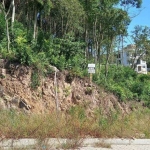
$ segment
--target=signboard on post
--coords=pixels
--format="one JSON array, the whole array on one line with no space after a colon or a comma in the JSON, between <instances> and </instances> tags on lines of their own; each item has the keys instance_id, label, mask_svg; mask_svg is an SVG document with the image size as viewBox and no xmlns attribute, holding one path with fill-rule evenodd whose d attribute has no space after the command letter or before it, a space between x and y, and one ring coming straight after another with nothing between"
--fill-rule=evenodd
<instances>
[{"instance_id":1,"label":"signboard on post","mask_svg":"<svg viewBox=\"0 0 150 150\"><path fill-rule=\"evenodd\" d=\"M92 74L95 73L95 64L88 64L88 73L90 73L90 80L92 86Z\"/></svg>"},{"instance_id":2,"label":"signboard on post","mask_svg":"<svg viewBox=\"0 0 150 150\"><path fill-rule=\"evenodd\" d=\"M95 73L95 64L88 64L88 73L92 74Z\"/></svg>"}]
</instances>

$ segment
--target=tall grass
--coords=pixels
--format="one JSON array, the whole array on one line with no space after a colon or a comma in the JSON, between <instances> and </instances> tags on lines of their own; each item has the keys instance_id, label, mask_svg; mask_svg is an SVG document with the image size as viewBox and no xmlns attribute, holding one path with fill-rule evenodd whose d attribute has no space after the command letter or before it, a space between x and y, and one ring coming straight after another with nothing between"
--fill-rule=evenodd
<instances>
[{"instance_id":1,"label":"tall grass","mask_svg":"<svg viewBox=\"0 0 150 150\"><path fill-rule=\"evenodd\" d=\"M83 115L81 116L78 114L85 110L84 109L76 108L68 114L60 114L58 119L56 113L47 114L43 114L39 115L35 114L28 115L14 111L0 111L0 135L1 137L18 139L16 138L45 138L54 137L58 138L59 137L72 139L73 138L83 138L88 136L97 137L123 137L127 138L134 137L138 138L144 135L145 139L150 137L149 125L150 126L150 109L141 110L137 110L128 115L124 115L116 112L112 112L107 116L102 114L98 111L95 111L94 117L90 118Z\"/></svg>"}]
</instances>

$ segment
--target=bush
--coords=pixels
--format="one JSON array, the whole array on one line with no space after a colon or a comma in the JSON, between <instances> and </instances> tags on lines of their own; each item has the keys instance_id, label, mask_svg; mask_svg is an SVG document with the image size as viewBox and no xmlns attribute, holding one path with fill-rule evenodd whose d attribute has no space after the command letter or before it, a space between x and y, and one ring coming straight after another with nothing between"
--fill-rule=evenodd
<instances>
[{"instance_id":1,"label":"bush","mask_svg":"<svg viewBox=\"0 0 150 150\"><path fill-rule=\"evenodd\" d=\"M142 92L144 85L144 83L138 81L134 81L134 82L131 88L130 89L133 93L137 93L138 97L139 96L143 93Z\"/></svg>"},{"instance_id":2,"label":"bush","mask_svg":"<svg viewBox=\"0 0 150 150\"><path fill-rule=\"evenodd\" d=\"M150 102L150 76L148 75L141 74L137 74L135 71L128 67L112 65L110 68L109 66L108 75L106 78L104 74L104 69L105 69L102 65L101 70L101 74L95 74L93 78L95 83L99 84L116 95L121 101L130 100L135 100L142 101L140 100L146 101L147 105L149 100Z\"/></svg>"},{"instance_id":3,"label":"bush","mask_svg":"<svg viewBox=\"0 0 150 150\"><path fill-rule=\"evenodd\" d=\"M146 81L150 80L150 75L144 74L139 74L138 79L139 81L144 82L148 82Z\"/></svg>"},{"instance_id":4,"label":"bush","mask_svg":"<svg viewBox=\"0 0 150 150\"><path fill-rule=\"evenodd\" d=\"M122 101L126 100L127 98L127 97L123 88L124 87L122 87L118 85L111 85L113 86L109 86L108 89L112 92L117 96L118 96L118 98Z\"/></svg>"}]
</instances>

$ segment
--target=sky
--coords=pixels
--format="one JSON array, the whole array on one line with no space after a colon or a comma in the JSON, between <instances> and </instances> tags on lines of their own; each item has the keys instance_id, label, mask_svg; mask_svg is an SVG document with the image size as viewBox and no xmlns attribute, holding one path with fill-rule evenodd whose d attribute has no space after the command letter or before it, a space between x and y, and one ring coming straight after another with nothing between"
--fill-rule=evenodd
<instances>
[{"instance_id":1,"label":"sky","mask_svg":"<svg viewBox=\"0 0 150 150\"><path fill-rule=\"evenodd\" d=\"M132 18L132 20L128 28L128 34L131 35L131 31L133 31L135 26L137 25L146 26L150 27L150 0L143 0L142 7L140 10L132 10L131 14L133 17L136 13L137 15L137 16ZM132 42L131 39L130 41Z\"/></svg>"}]
</instances>

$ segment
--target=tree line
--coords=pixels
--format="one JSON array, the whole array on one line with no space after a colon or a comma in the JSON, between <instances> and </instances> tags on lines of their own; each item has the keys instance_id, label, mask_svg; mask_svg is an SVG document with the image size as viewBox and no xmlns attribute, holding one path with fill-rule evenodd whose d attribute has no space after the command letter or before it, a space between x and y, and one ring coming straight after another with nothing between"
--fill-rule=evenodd
<instances>
[{"instance_id":1,"label":"tree line","mask_svg":"<svg viewBox=\"0 0 150 150\"><path fill-rule=\"evenodd\" d=\"M0 0L0 22L1 20L0 28L1 32L0 39L0 48L2 55L11 59L17 60L22 63L33 64L41 67L48 63L56 66L60 69L69 68L82 68L86 66L87 62L93 62L97 64L104 64L106 72L105 73L107 76L108 66L109 63L114 63L114 48L117 44L122 45L123 37L127 35L127 29L131 20L128 11L131 7L140 8L143 0Z\"/></svg>"}]
</instances>

